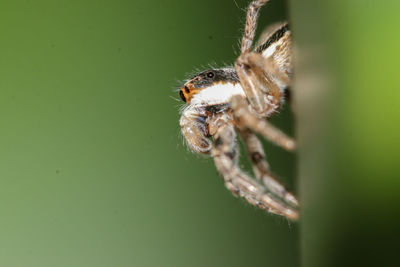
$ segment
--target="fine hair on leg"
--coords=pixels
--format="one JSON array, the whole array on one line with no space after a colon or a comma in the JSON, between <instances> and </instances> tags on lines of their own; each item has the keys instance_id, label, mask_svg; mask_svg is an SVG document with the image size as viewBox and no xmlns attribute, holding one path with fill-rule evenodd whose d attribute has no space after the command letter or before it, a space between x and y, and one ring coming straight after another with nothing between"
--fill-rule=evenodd
<instances>
[{"instance_id":1,"label":"fine hair on leg","mask_svg":"<svg viewBox=\"0 0 400 267\"><path fill-rule=\"evenodd\" d=\"M250 110L246 101L243 97L239 96L234 96L231 101L233 112L237 124L242 124L243 126L261 134L267 139L273 143L289 151L294 151L296 147L296 142L266 120L257 116Z\"/></svg>"},{"instance_id":2,"label":"fine hair on leg","mask_svg":"<svg viewBox=\"0 0 400 267\"><path fill-rule=\"evenodd\" d=\"M247 10L246 21L244 32L241 44L241 51L242 53L249 52L251 48L254 39L257 26L257 21L259 14L260 8L270 0L255 0L250 3L250 4Z\"/></svg>"},{"instance_id":3,"label":"fine hair on leg","mask_svg":"<svg viewBox=\"0 0 400 267\"><path fill-rule=\"evenodd\" d=\"M246 147L247 153L252 164L254 175L255 173L256 178L262 181L268 191L269 191L292 206L297 208L299 205L297 200L292 193L288 192L284 186L273 176L269 168L269 166L266 160L265 153L261 143L259 139L255 133L248 129L239 129L239 133L242 138L244 142Z\"/></svg>"},{"instance_id":4,"label":"fine hair on leg","mask_svg":"<svg viewBox=\"0 0 400 267\"><path fill-rule=\"evenodd\" d=\"M281 199L273 194L269 193L267 189L261 184L243 172L239 167L237 163L237 144L234 126L226 124L219 127L214 137L215 139L212 150L212 155L217 169L229 190L244 198L251 204L273 213L284 216L291 220L295 220L298 218L298 214L297 210L286 203Z\"/></svg>"}]
</instances>

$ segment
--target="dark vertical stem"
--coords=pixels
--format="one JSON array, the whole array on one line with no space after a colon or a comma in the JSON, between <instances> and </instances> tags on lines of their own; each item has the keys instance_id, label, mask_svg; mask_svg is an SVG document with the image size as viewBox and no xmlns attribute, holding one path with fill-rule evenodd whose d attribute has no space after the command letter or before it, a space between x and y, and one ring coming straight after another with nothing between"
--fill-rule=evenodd
<instances>
[{"instance_id":1,"label":"dark vertical stem","mask_svg":"<svg viewBox=\"0 0 400 267\"><path fill-rule=\"evenodd\" d=\"M294 94L297 122L297 135L299 139L299 182L302 207L301 232L302 266L399 266L398 228L400 216L400 165L398 161L400 157L400 81L398 73L400 69L399 36L400 17L396 11L400 10L400 3L396 1L350 1L290 0L292 29L294 33L296 65L295 69Z\"/></svg>"}]
</instances>

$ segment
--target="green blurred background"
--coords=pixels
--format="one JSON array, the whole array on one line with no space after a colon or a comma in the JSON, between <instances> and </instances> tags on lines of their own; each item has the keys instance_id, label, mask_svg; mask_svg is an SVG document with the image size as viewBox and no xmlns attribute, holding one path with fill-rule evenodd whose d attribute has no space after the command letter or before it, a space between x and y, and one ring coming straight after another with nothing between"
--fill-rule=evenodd
<instances>
[{"instance_id":1,"label":"green blurred background","mask_svg":"<svg viewBox=\"0 0 400 267\"><path fill-rule=\"evenodd\" d=\"M226 190L210 159L191 154L183 144L178 125L180 103L176 89L189 72L213 62L219 65L232 64L238 54L238 40L241 34L247 0L162 1L4 0L0 2L0 116L1 120L0 145L0 266L10 267L23 266L257 266L298 266L298 233L296 225L258 210L235 198ZM294 156L269 144L265 144L269 160L274 170L291 189L296 190L293 178L295 171ZM286 7L283 1L272 1L263 11L260 22L262 28L270 23L286 19ZM290 110L286 109L272 121L287 132L293 134Z\"/></svg>"}]
</instances>

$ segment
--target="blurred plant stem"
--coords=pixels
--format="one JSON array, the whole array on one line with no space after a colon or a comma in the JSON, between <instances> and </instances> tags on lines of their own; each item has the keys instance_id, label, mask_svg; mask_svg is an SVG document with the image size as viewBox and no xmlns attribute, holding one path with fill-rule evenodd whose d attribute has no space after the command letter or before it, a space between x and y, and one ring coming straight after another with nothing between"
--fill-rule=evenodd
<instances>
[{"instance_id":1,"label":"blurred plant stem","mask_svg":"<svg viewBox=\"0 0 400 267\"><path fill-rule=\"evenodd\" d=\"M399 209L400 167L399 160L400 142L399 134L400 96L400 80L397 73L400 69L400 34L399 1L379 1L343 0L331 1L309 0L290 0L290 14L295 43L295 79L293 87L297 120L297 135L299 139L299 181L302 206L301 234L302 266L400 266L398 256L398 229L400 214Z\"/></svg>"}]
</instances>

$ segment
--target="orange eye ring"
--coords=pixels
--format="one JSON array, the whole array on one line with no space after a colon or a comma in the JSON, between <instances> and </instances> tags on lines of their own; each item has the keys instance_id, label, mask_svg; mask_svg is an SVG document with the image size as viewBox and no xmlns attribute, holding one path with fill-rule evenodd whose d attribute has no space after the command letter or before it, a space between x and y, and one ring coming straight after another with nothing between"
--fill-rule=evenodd
<instances>
[{"instance_id":1,"label":"orange eye ring","mask_svg":"<svg viewBox=\"0 0 400 267\"><path fill-rule=\"evenodd\" d=\"M200 88L195 89L193 85L189 82L184 85L184 86L180 88L180 92L179 93L180 97L184 102L189 103L192 97L196 94L202 89Z\"/></svg>"}]
</instances>

